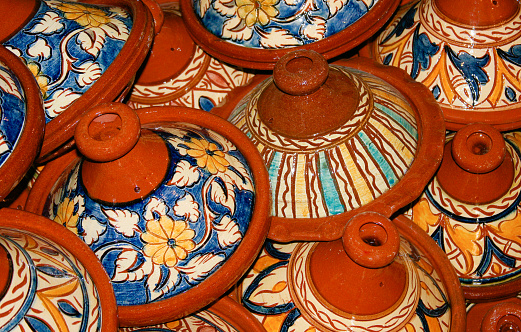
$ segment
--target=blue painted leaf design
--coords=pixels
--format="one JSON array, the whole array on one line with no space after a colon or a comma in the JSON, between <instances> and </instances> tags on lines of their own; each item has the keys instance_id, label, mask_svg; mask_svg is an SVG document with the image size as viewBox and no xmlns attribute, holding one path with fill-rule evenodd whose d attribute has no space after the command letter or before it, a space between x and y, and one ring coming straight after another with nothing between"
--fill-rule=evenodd
<instances>
[{"instance_id":1,"label":"blue painted leaf design","mask_svg":"<svg viewBox=\"0 0 521 332\"><path fill-rule=\"evenodd\" d=\"M437 85L435 85L432 90L433 96L434 96L437 101L441 93L441 90L439 86Z\"/></svg>"},{"instance_id":2,"label":"blue painted leaf design","mask_svg":"<svg viewBox=\"0 0 521 332\"><path fill-rule=\"evenodd\" d=\"M506 88L505 89L505 94L507 99L512 102L516 102L517 98L515 91L512 88L508 87Z\"/></svg>"},{"instance_id":3,"label":"blue painted leaf design","mask_svg":"<svg viewBox=\"0 0 521 332\"><path fill-rule=\"evenodd\" d=\"M199 105L200 109L201 109L208 112L215 106L213 102L208 98L203 96L199 98Z\"/></svg>"},{"instance_id":4,"label":"blue painted leaf design","mask_svg":"<svg viewBox=\"0 0 521 332\"><path fill-rule=\"evenodd\" d=\"M494 255L498 260L502 262L506 265L511 268L515 268L516 259L506 254L498 248L496 244L487 236L485 239L485 244L483 252L482 258L479 265L476 270L476 274L480 277L483 276L488 269L492 261Z\"/></svg>"},{"instance_id":5,"label":"blue painted leaf design","mask_svg":"<svg viewBox=\"0 0 521 332\"><path fill-rule=\"evenodd\" d=\"M59 254L59 252L51 248L43 247L41 247L41 251L47 254L54 256L58 256Z\"/></svg>"},{"instance_id":6,"label":"blue painted leaf design","mask_svg":"<svg viewBox=\"0 0 521 332\"><path fill-rule=\"evenodd\" d=\"M384 58L383 63L385 65L389 65L391 62L393 55L391 52L390 54L389 54Z\"/></svg>"},{"instance_id":7,"label":"blue painted leaf design","mask_svg":"<svg viewBox=\"0 0 521 332\"><path fill-rule=\"evenodd\" d=\"M476 102L480 96L480 84L485 85L489 80L488 76L482 68L489 62L490 56L487 54L480 58L477 58L465 52L461 52L457 55L449 46L445 46L445 50L448 55L450 60L464 78L471 91L473 101Z\"/></svg>"},{"instance_id":8,"label":"blue painted leaf design","mask_svg":"<svg viewBox=\"0 0 521 332\"><path fill-rule=\"evenodd\" d=\"M60 310L61 311L65 314L72 317L78 318L82 316L82 315L73 305L68 302L64 300L60 300L62 301L58 301L58 306Z\"/></svg>"},{"instance_id":9,"label":"blue painted leaf design","mask_svg":"<svg viewBox=\"0 0 521 332\"><path fill-rule=\"evenodd\" d=\"M411 77L416 80L421 69L425 69L429 68L430 64L430 58L438 52L439 46L429 40L428 36L424 33L419 34L419 25L415 30L413 38L413 65L411 71Z\"/></svg>"},{"instance_id":10,"label":"blue painted leaf design","mask_svg":"<svg viewBox=\"0 0 521 332\"><path fill-rule=\"evenodd\" d=\"M497 49L497 53L501 58L518 66L521 66L521 45L515 45L510 48L508 52L506 52L500 49Z\"/></svg>"},{"instance_id":11,"label":"blue painted leaf design","mask_svg":"<svg viewBox=\"0 0 521 332\"><path fill-rule=\"evenodd\" d=\"M53 330L43 321L38 318L29 316L25 316L25 320L31 329L36 332L53 332Z\"/></svg>"},{"instance_id":12,"label":"blue painted leaf design","mask_svg":"<svg viewBox=\"0 0 521 332\"><path fill-rule=\"evenodd\" d=\"M417 9L419 3L409 9L396 26L391 32L381 43L385 43L386 42L394 36L398 37L402 34L404 30L412 28L414 24L414 17L416 13Z\"/></svg>"},{"instance_id":13,"label":"blue painted leaf design","mask_svg":"<svg viewBox=\"0 0 521 332\"><path fill-rule=\"evenodd\" d=\"M57 269L56 267L48 265L38 265L36 268L38 271L53 277L62 278L69 276L68 272L63 270Z\"/></svg>"}]
</instances>

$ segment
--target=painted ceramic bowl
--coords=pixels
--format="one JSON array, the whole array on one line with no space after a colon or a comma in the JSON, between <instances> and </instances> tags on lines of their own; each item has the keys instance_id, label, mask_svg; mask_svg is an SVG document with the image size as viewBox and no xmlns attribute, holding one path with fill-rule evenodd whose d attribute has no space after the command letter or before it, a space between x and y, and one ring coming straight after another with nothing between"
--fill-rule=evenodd
<instances>
[{"instance_id":1,"label":"painted ceramic bowl","mask_svg":"<svg viewBox=\"0 0 521 332\"><path fill-rule=\"evenodd\" d=\"M208 53L223 61L246 68L265 69L273 69L276 62L283 55L295 49L307 49L317 51L328 59L351 50L378 31L392 15L399 2L394 0L358 1L303 1L285 0L281 1L267 0L256 1L244 0L225 1L221 0L181 0L181 7L188 30L198 44Z\"/></svg>"},{"instance_id":2,"label":"painted ceramic bowl","mask_svg":"<svg viewBox=\"0 0 521 332\"><path fill-rule=\"evenodd\" d=\"M123 104L109 104L92 109L78 124L75 140L79 150L86 158L82 160L72 153L47 165L35 184L26 205L27 210L42 213L71 230L87 243L101 261L112 281L119 307L119 316L122 326L139 326L163 323L185 316L205 306L220 296L238 280L251 264L262 245L269 227L268 218L269 187L266 170L256 149L237 128L216 116L195 109L166 107L145 108L139 111L139 121L133 110Z\"/></svg>"},{"instance_id":3,"label":"painted ceramic bowl","mask_svg":"<svg viewBox=\"0 0 521 332\"><path fill-rule=\"evenodd\" d=\"M127 104L135 109L157 105L158 106L170 105L175 106L184 106L209 111L214 107L224 102L228 95L234 88L249 84L254 74L226 64L209 55L193 42L182 20L178 2L170 2L160 5L164 15L164 22L160 33L155 36L151 52L143 66L132 88Z\"/></svg>"},{"instance_id":4,"label":"painted ceramic bowl","mask_svg":"<svg viewBox=\"0 0 521 332\"><path fill-rule=\"evenodd\" d=\"M239 285L238 291L242 304L263 324L267 331L453 331L465 331L465 304L459 283L450 264L433 241L421 230L403 217L392 222L381 215L373 212L365 212L354 217L348 222L342 239L330 242L298 242L282 244L268 241L253 267Z\"/></svg>"},{"instance_id":5,"label":"painted ceramic bowl","mask_svg":"<svg viewBox=\"0 0 521 332\"><path fill-rule=\"evenodd\" d=\"M521 330L521 300L517 297L491 302L475 304L470 304L467 308L467 332L481 331L482 332L501 332Z\"/></svg>"},{"instance_id":6,"label":"painted ceramic bowl","mask_svg":"<svg viewBox=\"0 0 521 332\"><path fill-rule=\"evenodd\" d=\"M0 327L3 331L93 331L112 332L117 331L117 318L116 301L109 279L97 258L86 245L73 234L50 220L30 213L5 208L0 211Z\"/></svg>"},{"instance_id":7,"label":"painted ceramic bowl","mask_svg":"<svg viewBox=\"0 0 521 332\"><path fill-rule=\"evenodd\" d=\"M353 215L362 211L377 211L388 216L417 198L436 170L441 159L444 136L444 127L441 112L430 92L420 84L413 81L401 70L374 64L372 60L359 58L344 62L345 66L330 66L318 53L302 50L287 55L278 62L273 78L261 83L236 106L228 119L247 134L260 151L269 173L271 186L271 208L272 222L268 237L281 242L304 240L332 240L341 238L346 221Z\"/></svg>"},{"instance_id":8,"label":"painted ceramic bowl","mask_svg":"<svg viewBox=\"0 0 521 332\"><path fill-rule=\"evenodd\" d=\"M153 36L153 19L142 2L133 0L119 0L91 1L87 4L55 0L37 0L13 1L1 0L0 11L18 13L14 15L12 21L6 18L0 27L2 31L0 42L6 47L21 58L37 80L44 102L46 127L44 141L40 154L40 160L44 159L72 138L75 126L81 114L90 108L100 103L113 101L122 95L149 51Z\"/></svg>"},{"instance_id":9,"label":"painted ceramic bowl","mask_svg":"<svg viewBox=\"0 0 521 332\"><path fill-rule=\"evenodd\" d=\"M417 81L422 83L428 87L442 107L448 130L456 130L467 124L478 122L490 124L501 130L515 129L521 126L521 108L519 102L521 87L518 79L521 72L519 32L518 26L521 22L520 2L513 0L494 1L464 0L455 1L445 0L422 0L409 3L401 7L390 23L363 54L373 56L378 62L404 69Z\"/></svg>"},{"instance_id":10,"label":"painted ceramic bowl","mask_svg":"<svg viewBox=\"0 0 521 332\"><path fill-rule=\"evenodd\" d=\"M432 237L447 254L459 277L467 299L475 301L491 300L517 294L521 283L521 257L517 254L521 248L519 238L521 234L517 226L521 217L519 203L521 199L521 132L512 132L501 134L491 126L480 124L474 124L463 128L455 135L448 135L442 164L436 175L426 188L424 193L406 214Z\"/></svg>"},{"instance_id":11,"label":"painted ceramic bowl","mask_svg":"<svg viewBox=\"0 0 521 332\"><path fill-rule=\"evenodd\" d=\"M184 318L174 321L158 325L143 327L134 327L120 328L118 332L147 332L160 331L164 332L173 331L186 331L209 332L264 332L266 331L258 321L243 307L238 303L230 298L225 296L207 308Z\"/></svg>"},{"instance_id":12,"label":"painted ceramic bowl","mask_svg":"<svg viewBox=\"0 0 521 332\"><path fill-rule=\"evenodd\" d=\"M20 60L6 49L0 46L0 164L0 201L4 199L17 185L22 179L36 158L42 143L44 132L44 116L42 102L37 84L29 71Z\"/></svg>"}]
</instances>

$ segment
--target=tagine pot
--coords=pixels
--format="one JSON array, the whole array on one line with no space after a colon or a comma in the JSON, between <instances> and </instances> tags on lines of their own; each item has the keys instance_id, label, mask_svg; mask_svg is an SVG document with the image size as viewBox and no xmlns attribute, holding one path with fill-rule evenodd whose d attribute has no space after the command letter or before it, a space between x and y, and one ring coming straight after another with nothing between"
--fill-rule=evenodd
<instances>
[{"instance_id":1,"label":"tagine pot","mask_svg":"<svg viewBox=\"0 0 521 332\"><path fill-rule=\"evenodd\" d=\"M465 302L456 276L450 264L436 245L423 231L402 216L392 221L382 215L374 212L365 212L355 216L346 223L345 231L341 239L330 242L296 242L284 244L268 241L253 267L237 287L237 294L241 302L263 325L267 331L413 331L465 331Z\"/></svg>"},{"instance_id":2,"label":"tagine pot","mask_svg":"<svg viewBox=\"0 0 521 332\"><path fill-rule=\"evenodd\" d=\"M156 35L150 53L137 76L129 97L128 105L135 109L157 105L184 106L209 111L214 107L225 102L228 95L234 88L249 84L255 74L228 65L209 55L193 42L181 17L178 2L166 2L159 7L164 14L164 20L160 33Z\"/></svg>"},{"instance_id":3,"label":"tagine pot","mask_svg":"<svg viewBox=\"0 0 521 332\"><path fill-rule=\"evenodd\" d=\"M1 0L0 5L0 12L11 13L0 24L0 42L23 60L38 82L44 102L46 129L39 160L44 161L58 154L56 150L64 145L68 147L79 117L90 108L102 103L113 101L125 95L138 69L144 60L151 46L154 33L154 19L143 2L134 0L90 0L84 3L44 0L29 0L17 1Z\"/></svg>"},{"instance_id":4,"label":"tagine pot","mask_svg":"<svg viewBox=\"0 0 521 332\"><path fill-rule=\"evenodd\" d=\"M249 137L261 153L270 177L271 191L271 226L268 238L283 242L302 240L307 241L335 240L342 236L346 221L355 214L365 211L377 211L389 217L400 208L417 198L436 170L441 161L444 132L443 119L439 107L428 90L413 81L402 70L378 65L368 59L358 58L342 62L343 66L331 66L316 52L302 50L285 55L277 64L273 77L260 84L234 107L228 119Z\"/></svg>"},{"instance_id":5,"label":"tagine pot","mask_svg":"<svg viewBox=\"0 0 521 332\"><path fill-rule=\"evenodd\" d=\"M521 288L521 258L518 253L521 248L519 227L521 191L521 160L520 155L521 133L515 131L502 134L491 126L483 124L472 124L461 129L455 134L447 136L443 161L436 175L425 189L424 193L405 214L430 235L446 253L457 273L467 299L472 302L488 301L516 295Z\"/></svg>"},{"instance_id":6,"label":"tagine pot","mask_svg":"<svg viewBox=\"0 0 521 332\"><path fill-rule=\"evenodd\" d=\"M118 332L137 332L160 331L168 332L169 331L186 331L209 332L215 331L238 332L267 332L254 316L242 306L228 296L224 296L207 308L184 318L162 324L144 327L134 327L120 328Z\"/></svg>"},{"instance_id":7,"label":"tagine pot","mask_svg":"<svg viewBox=\"0 0 521 332\"><path fill-rule=\"evenodd\" d=\"M37 84L30 72L19 59L5 48L0 46L0 170L0 201L4 200L11 191L18 185L33 163L37 156L43 140L45 123L42 102Z\"/></svg>"},{"instance_id":8,"label":"tagine pot","mask_svg":"<svg viewBox=\"0 0 521 332\"><path fill-rule=\"evenodd\" d=\"M87 331L116 332L118 325L116 300L108 277L99 261L89 248L72 233L49 219L26 212L5 208L0 210L0 327L4 331Z\"/></svg>"},{"instance_id":9,"label":"tagine pot","mask_svg":"<svg viewBox=\"0 0 521 332\"><path fill-rule=\"evenodd\" d=\"M521 330L521 300L517 297L491 302L475 304L472 304L467 307L467 332L479 331L484 332L505 332L512 331L512 332Z\"/></svg>"},{"instance_id":10,"label":"tagine pot","mask_svg":"<svg viewBox=\"0 0 521 332\"><path fill-rule=\"evenodd\" d=\"M411 2L402 6L388 25L369 46L362 51L362 55L371 56L379 62L404 69L417 81L422 83L428 87L442 107L448 130L456 130L467 124L478 122L489 124L501 130L511 130L521 127L521 106L519 102L521 87L518 77L521 71L519 37L521 33L518 28L521 20L520 2L513 0L483 1L479 0L422 0Z\"/></svg>"},{"instance_id":11,"label":"tagine pot","mask_svg":"<svg viewBox=\"0 0 521 332\"><path fill-rule=\"evenodd\" d=\"M140 326L164 323L183 317L200 309L224 294L242 275L253 261L261 247L269 227L269 186L266 170L256 149L238 129L222 119L203 111L185 108L159 107L140 109L138 118L134 111L124 104L106 104L93 109L81 120L76 130L75 139L81 158L74 152L47 164L32 189L26 205L27 210L42 214L67 227L87 243L101 261L112 281L119 307L120 326Z\"/></svg>"},{"instance_id":12,"label":"tagine pot","mask_svg":"<svg viewBox=\"0 0 521 332\"><path fill-rule=\"evenodd\" d=\"M386 23L400 2L395 0L359 1L303 1L299 2L288 0L280 1L266 0L258 1L242 0L234 1L212 0L180 0L184 22L194 39L206 52L222 61L245 68L272 70L279 59L288 52L300 49L304 49L316 51L328 59L342 54L354 48L374 34Z\"/></svg>"}]
</instances>

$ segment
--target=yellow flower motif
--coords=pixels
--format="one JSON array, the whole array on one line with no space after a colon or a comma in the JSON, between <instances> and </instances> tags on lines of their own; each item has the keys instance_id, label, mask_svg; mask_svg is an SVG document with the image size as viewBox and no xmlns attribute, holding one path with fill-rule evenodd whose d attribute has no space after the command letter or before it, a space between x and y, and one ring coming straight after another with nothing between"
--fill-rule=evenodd
<instances>
[{"instance_id":1,"label":"yellow flower motif","mask_svg":"<svg viewBox=\"0 0 521 332\"><path fill-rule=\"evenodd\" d=\"M60 204L57 211L54 221L64 226L69 230L78 235L77 227L79 215L74 213L75 206L75 202L69 198L65 198Z\"/></svg>"},{"instance_id":2,"label":"yellow flower motif","mask_svg":"<svg viewBox=\"0 0 521 332\"><path fill-rule=\"evenodd\" d=\"M188 147L187 152L191 157L195 158L199 167L204 168L206 167L211 174L215 174L219 172L224 172L229 164L229 163L224 157L224 152L219 149L216 144L208 142L207 140L201 139L201 140L192 138L191 142L186 143L184 144Z\"/></svg>"},{"instance_id":3,"label":"yellow flower motif","mask_svg":"<svg viewBox=\"0 0 521 332\"><path fill-rule=\"evenodd\" d=\"M185 221L177 221L168 216L164 215L158 220L154 219L147 222L146 227L146 232L141 235L141 239L146 243L143 249L144 254L152 259L155 264L164 265L168 267L175 267L179 261L187 258L189 252L195 248L195 242L192 240L195 235L195 231L189 228Z\"/></svg>"},{"instance_id":4,"label":"yellow flower motif","mask_svg":"<svg viewBox=\"0 0 521 332\"><path fill-rule=\"evenodd\" d=\"M265 25L269 23L270 19L278 15L279 11L274 7L278 2L278 0L236 0L237 8L238 6L237 12L239 17L245 20L246 25L249 27L253 26L257 22L261 24L261 25Z\"/></svg>"},{"instance_id":5,"label":"yellow flower motif","mask_svg":"<svg viewBox=\"0 0 521 332\"><path fill-rule=\"evenodd\" d=\"M79 24L85 27L99 27L110 22L110 19L105 12L99 9L91 7L87 7L79 4L67 3L63 3L59 5L56 8L64 12L65 18L76 21Z\"/></svg>"},{"instance_id":6,"label":"yellow flower motif","mask_svg":"<svg viewBox=\"0 0 521 332\"><path fill-rule=\"evenodd\" d=\"M35 78L42 94L44 97L46 93L47 92L50 79L45 75L42 72L39 64L34 62L28 62L27 66Z\"/></svg>"}]
</instances>

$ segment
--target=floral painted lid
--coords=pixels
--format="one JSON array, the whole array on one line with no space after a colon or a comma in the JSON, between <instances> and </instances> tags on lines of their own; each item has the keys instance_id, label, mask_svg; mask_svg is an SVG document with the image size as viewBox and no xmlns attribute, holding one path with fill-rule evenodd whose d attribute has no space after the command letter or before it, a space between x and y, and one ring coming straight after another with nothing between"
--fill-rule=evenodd
<instances>
[{"instance_id":1,"label":"floral painted lid","mask_svg":"<svg viewBox=\"0 0 521 332\"><path fill-rule=\"evenodd\" d=\"M511 130L521 126L521 109L519 103L521 92L518 76L521 71L519 32L518 26L521 22L520 2L514 0L496 1L462 0L458 1L442 0L423 0L412 2L401 7L390 23L381 33L364 55L372 55L378 62L404 69L417 81L427 86L443 109L448 129L455 130L467 124L481 122L492 125L501 130Z\"/></svg>"},{"instance_id":2,"label":"floral painted lid","mask_svg":"<svg viewBox=\"0 0 521 332\"><path fill-rule=\"evenodd\" d=\"M308 49L317 51L328 59L350 50L370 37L384 25L398 5L397 0L356 0L350 1L280 0L181 0L183 17L194 39L205 51L221 60L246 68L265 69L272 69L279 58L287 52L297 49Z\"/></svg>"},{"instance_id":3,"label":"floral painted lid","mask_svg":"<svg viewBox=\"0 0 521 332\"><path fill-rule=\"evenodd\" d=\"M261 322L268 332L279 331L439 331L465 331L465 303L455 275L447 259L440 254L436 245L416 227L408 228L408 220L393 221L403 234L399 235L395 226L381 215L373 213L362 213L349 221L343 239L330 242L297 242L281 244L268 240L253 267L239 285L237 292L242 304Z\"/></svg>"},{"instance_id":4,"label":"floral painted lid","mask_svg":"<svg viewBox=\"0 0 521 332\"><path fill-rule=\"evenodd\" d=\"M406 214L435 240L448 256L458 275L466 296L470 300L493 299L517 294L521 278L521 258L518 253L521 249L520 232L518 226L520 218L521 186L521 133L514 131L502 135L495 129L485 124L473 124L459 130L456 135L452 134L448 136L443 161L436 175L426 188L424 193Z\"/></svg>"},{"instance_id":5,"label":"floral painted lid","mask_svg":"<svg viewBox=\"0 0 521 332\"><path fill-rule=\"evenodd\" d=\"M369 61L356 60L345 65L357 67L330 66L319 54L304 50L288 54L278 62L273 78L261 84L241 101L230 116L230 121L247 134L261 153L269 173L271 186L271 206L272 224L269 237L280 241L334 239L341 236L345 222L345 216L361 209L379 209L388 213L395 208L400 208L416 198L413 193L424 186L419 182L410 182L406 178L424 177L421 181L426 184L436 169L436 161L441 160L443 137L443 124L439 108L433 102L422 104L434 98L420 84L414 92L415 96L426 95L427 99L410 101L412 89L398 91L399 84L406 88L405 72L387 73ZM395 87L387 81L393 73L397 79ZM425 152L424 140L433 142ZM416 162L426 164L420 168L413 167ZM395 190L405 192L399 196L391 193ZM386 203L377 206L382 198ZM426 159L424 153L431 154Z\"/></svg>"},{"instance_id":6,"label":"floral painted lid","mask_svg":"<svg viewBox=\"0 0 521 332\"><path fill-rule=\"evenodd\" d=\"M90 331L115 332L117 328L117 315L115 298L109 280L97 258L76 236L46 218L17 210L4 208L0 213L0 330L5 331Z\"/></svg>"},{"instance_id":7,"label":"floral painted lid","mask_svg":"<svg viewBox=\"0 0 521 332\"><path fill-rule=\"evenodd\" d=\"M4 47L0 47L0 200L4 199L21 180L32 164L42 143L44 131L44 117L42 103L36 82L29 71L20 60Z\"/></svg>"},{"instance_id":8,"label":"floral painted lid","mask_svg":"<svg viewBox=\"0 0 521 332\"><path fill-rule=\"evenodd\" d=\"M3 45L23 60L38 82L44 102L46 128L44 145L41 154L42 158L72 137L75 124L79 116L89 108L104 101L109 102L117 98L129 83L148 52L153 35L150 13L142 3L132 0L121 2L117 5L89 4L57 0L22 1L16 4L15 11L20 6L27 6L34 1L35 8L23 26L17 27L11 35L0 41ZM50 124L56 119L55 124Z\"/></svg>"},{"instance_id":9,"label":"floral painted lid","mask_svg":"<svg viewBox=\"0 0 521 332\"><path fill-rule=\"evenodd\" d=\"M155 324L178 318L203 307L224 293L245 271L260 248L267 231L268 182L263 165L253 146L236 128L215 116L191 109L152 108L140 113L142 129L135 113L124 104L109 104L93 109L79 123L75 138L79 150L86 159L57 160L55 166L47 165L38 179L28 200L27 209L31 210L31 199L37 197L38 211L77 234L97 255L111 279L119 306L119 316L123 325Z\"/></svg>"}]
</instances>

